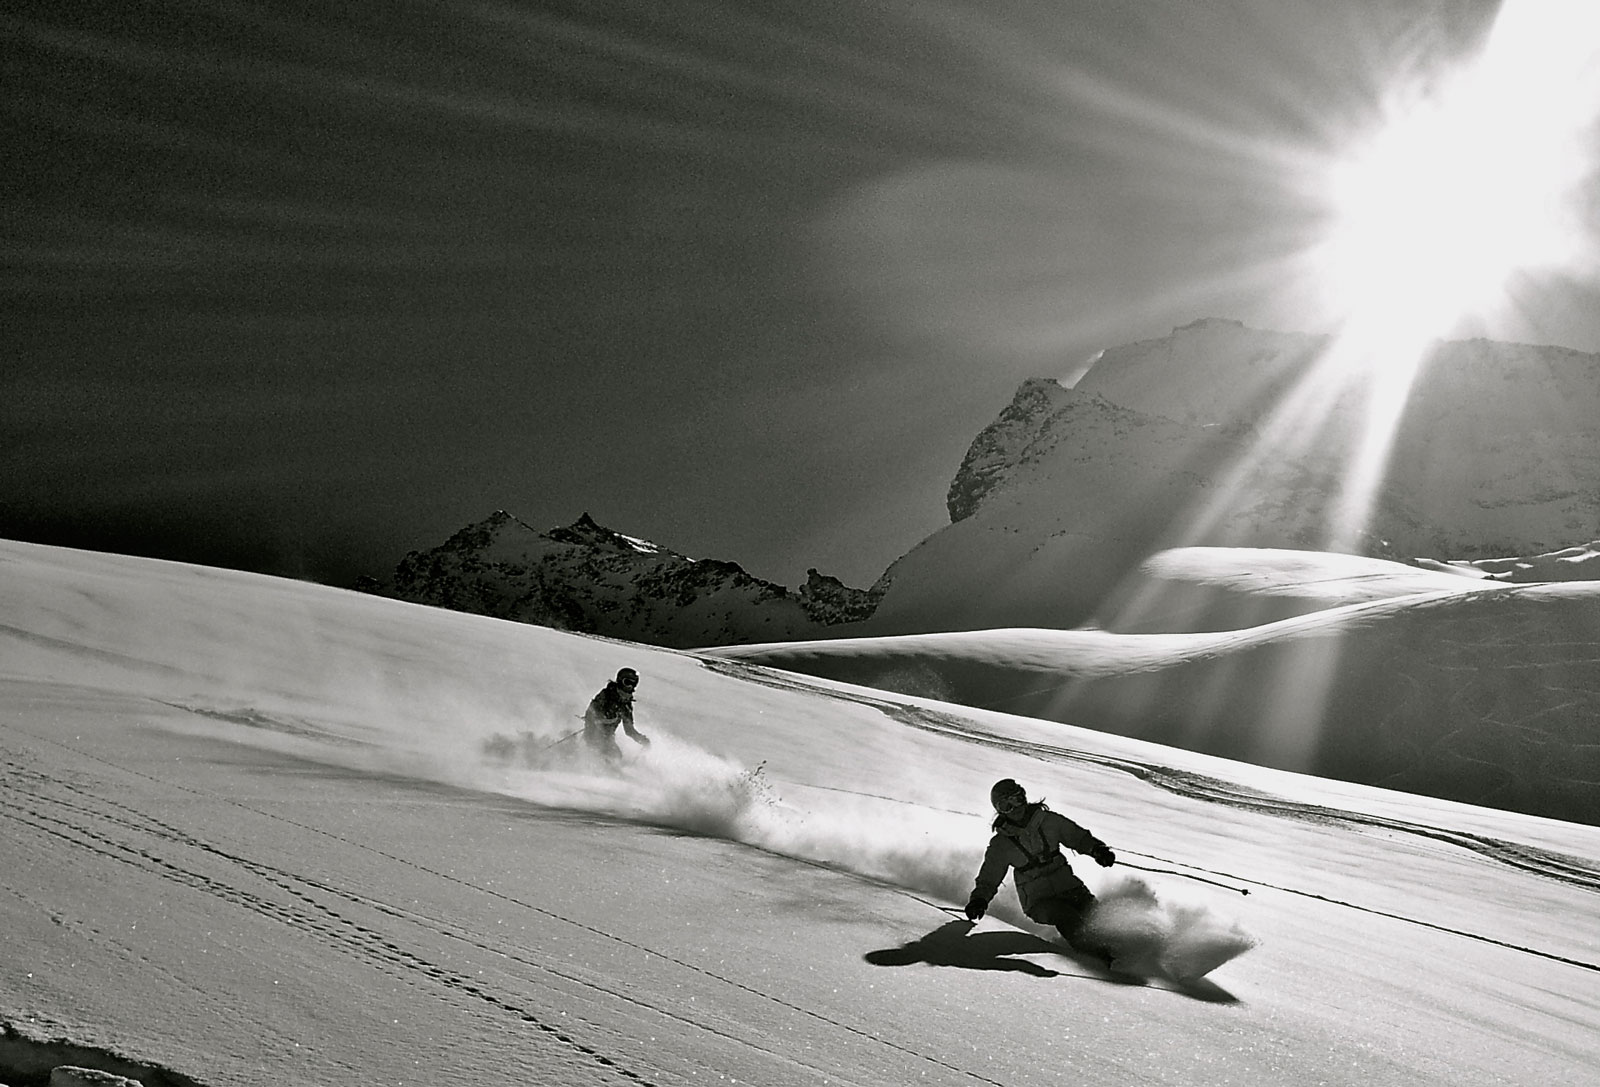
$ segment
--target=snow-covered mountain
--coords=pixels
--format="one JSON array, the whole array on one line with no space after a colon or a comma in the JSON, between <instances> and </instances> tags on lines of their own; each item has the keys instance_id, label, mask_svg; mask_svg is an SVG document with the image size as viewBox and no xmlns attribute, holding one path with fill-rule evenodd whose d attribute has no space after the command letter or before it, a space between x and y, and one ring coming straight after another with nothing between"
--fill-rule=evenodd
<instances>
[{"instance_id":1,"label":"snow-covered mountain","mask_svg":"<svg viewBox=\"0 0 1600 1087\"><path fill-rule=\"evenodd\" d=\"M971 444L947 491L950 524L895 561L870 590L857 590L813 570L798 591L753 577L732 561L695 559L597 525L589 518L541 533L502 511L401 562L384 591L414 602L673 647L1009 627L1158 629L1132 605L1143 561L1166 548L1197 545L1318 550L1326 547L1364 411L1361 381L1330 394L1293 432L1315 430L1316 440L1286 442L1278 412L1332 349L1327 337L1251 329L1235 321L1204 319L1157 339L1107 349L1072 389L1050 379L1029 379ZM1521 580L1585 577L1598 566L1504 558L1552 553L1600 533L1600 359L1565 349L1475 340L1437 343L1418 369L1357 553L1406 561L1511 563ZM1190 607L1185 629L1212 629L1236 620ZM1178 613L1164 600L1164 622Z\"/></svg>"},{"instance_id":2,"label":"snow-covered mountain","mask_svg":"<svg viewBox=\"0 0 1600 1087\"><path fill-rule=\"evenodd\" d=\"M1364 415L1361 382L1337 389L1290 427L1275 414L1334 346L1328 338L1250 329L1237 322L1209 319L1180 328L1165 338L1108 349L1072 389L1044 379L1026 381L997 418L975 438L948 491L949 524L889 567L884 601L862 629L878 634L1020 626L1073 627L1092 620L1113 627L1120 618L1104 609L1108 594L1147 557L1169 546L1197 545L1316 549L1326 547ZM1403 559L1467 560L1552 552L1600 532L1600 357L1562 349L1476 340L1435 344L1416 374L1357 553Z\"/></svg>"},{"instance_id":3,"label":"snow-covered mountain","mask_svg":"<svg viewBox=\"0 0 1600 1087\"><path fill-rule=\"evenodd\" d=\"M400 599L489 616L670 647L818 637L831 625L857 621L871 614L879 595L852 588L814 570L797 592L750 575L733 561L692 559L645 540L621 534L596 524L586 513L570 526L539 532L502 510L460 531L438 547L405 555L384 592Z\"/></svg>"}]
</instances>

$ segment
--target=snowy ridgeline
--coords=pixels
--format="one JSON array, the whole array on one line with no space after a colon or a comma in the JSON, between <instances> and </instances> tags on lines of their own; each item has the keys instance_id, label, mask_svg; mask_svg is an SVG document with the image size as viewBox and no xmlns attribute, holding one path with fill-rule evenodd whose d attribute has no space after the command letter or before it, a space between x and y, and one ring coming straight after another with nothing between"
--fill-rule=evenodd
<instances>
[{"instance_id":1,"label":"snowy ridgeline","mask_svg":"<svg viewBox=\"0 0 1600 1087\"><path fill-rule=\"evenodd\" d=\"M437 547L407 554L386 584L373 582L365 588L401 599L476 614L678 648L727 642L816 637L835 625L855 623L873 612L882 592L854 589L813 569L797 591L752 576L733 562L687 557L648 541L609 530L585 515L572 525L540 532L501 510L481 522L468 526Z\"/></svg>"}]
</instances>

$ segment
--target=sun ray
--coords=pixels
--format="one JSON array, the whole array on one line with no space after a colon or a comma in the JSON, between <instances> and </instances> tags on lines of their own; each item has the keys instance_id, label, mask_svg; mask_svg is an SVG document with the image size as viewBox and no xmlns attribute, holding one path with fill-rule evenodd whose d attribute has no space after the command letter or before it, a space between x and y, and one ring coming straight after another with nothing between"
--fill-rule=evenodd
<instances>
[{"instance_id":1,"label":"sun ray","mask_svg":"<svg viewBox=\"0 0 1600 1087\"><path fill-rule=\"evenodd\" d=\"M1329 499L1317 548L1361 553L1379 545L1367 535L1415 378L1441 338L1462 323L1514 307L1513 292L1534 276L1582 273L1594 245L1582 219L1585 183L1593 179L1600 92L1600 5L1584 2L1511 2L1504 5L1476 54L1427 82L1396 90L1375 129L1324 158L1295 181L1329 212L1327 233L1307 247L1299 261L1333 329L1325 346L1257 426L1258 437L1225 473L1208 501L1173 524L1172 543L1221 542L1230 521L1252 506L1261 484L1283 462L1330 469ZM1325 689L1341 648L1336 644L1280 661L1273 688L1282 696L1269 735L1257 737L1286 766L1316 747ZM1137 591L1130 595L1130 611L1144 603Z\"/></svg>"},{"instance_id":2,"label":"sun ray","mask_svg":"<svg viewBox=\"0 0 1600 1087\"><path fill-rule=\"evenodd\" d=\"M1433 92L1397 91L1383 124L1325 170L1326 197L1333 211L1332 228L1318 255L1327 288L1345 317L1368 331L1408 339L1442 334L1473 309L1502 304L1509 279L1519 271L1564 268L1580 258L1582 233L1575 216L1582 184L1592 173L1600 6L1586 3L1507 3L1475 60L1436 80Z\"/></svg>"}]
</instances>

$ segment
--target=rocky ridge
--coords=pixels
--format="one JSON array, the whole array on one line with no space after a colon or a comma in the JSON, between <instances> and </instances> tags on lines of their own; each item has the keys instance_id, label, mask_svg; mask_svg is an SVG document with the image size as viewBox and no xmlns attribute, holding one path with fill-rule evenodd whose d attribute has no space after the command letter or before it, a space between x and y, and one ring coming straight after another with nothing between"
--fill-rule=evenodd
<instances>
[{"instance_id":1,"label":"rocky ridge","mask_svg":"<svg viewBox=\"0 0 1600 1087\"><path fill-rule=\"evenodd\" d=\"M736 563L712 559L692 559L655 544L602 527L586 513L571 525L539 532L502 510L460 530L438 547L405 555L382 592L408 601L511 620L677 648L823 636L828 627L869 617L882 593L845 586L838 579L810 570L807 583L796 591L750 575Z\"/></svg>"}]
</instances>

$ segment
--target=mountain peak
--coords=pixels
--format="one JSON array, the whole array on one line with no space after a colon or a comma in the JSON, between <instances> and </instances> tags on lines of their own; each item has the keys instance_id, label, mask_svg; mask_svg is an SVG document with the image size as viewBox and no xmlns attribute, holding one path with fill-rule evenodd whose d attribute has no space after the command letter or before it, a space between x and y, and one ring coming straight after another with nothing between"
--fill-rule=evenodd
<instances>
[{"instance_id":1,"label":"mountain peak","mask_svg":"<svg viewBox=\"0 0 1600 1087\"><path fill-rule=\"evenodd\" d=\"M1214 328L1219 329L1236 329L1243 330L1247 327L1241 321L1227 318L1209 317L1202 317L1174 329L1174 333Z\"/></svg>"},{"instance_id":2,"label":"mountain peak","mask_svg":"<svg viewBox=\"0 0 1600 1087\"><path fill-rule=\"evenodd\" d=\"M1024 381L1002 413L973 440L947 493L947 508L952 524L971 515L990 492L1002 484L1013 466L1027 457L1029 444L1045 429L1044 423L1065 405L1073 402L1080 396L1053 379L1031 378Z\"/></svg>"},{"instance_id":3,"label":"mountain peak","mask_svg":"<svg viewBox=\"0 0 1600 1087\"><path fill-rule=\"evenodd\" d=\"M457 531L442 544L443 549L457 552L478 551L486 548L504 535L508 529L518 530L537 535L535 530L502 509L495 511L481 521L469 525Z\"/></svg>"},{"instance_id":4,"label":"mountain peak","mask_svg":"<svg viewBox=\"0 0 1600 1087\"><path fill-rule=\"evenodd\" d=\"M647 540L603 527L586 511L570 525L539 532L500 509L482 521L461 530L436 549L410 553L398 564L392 581L393 595L415 602L514 620L680 648L818 636L828 627L869 617L882 595L882 590L856 590L814 571L798 593L748 574L737 563L712 559L691 559Z\"/></svg>"},{"instance_id":5,"label":"mountain peak","mask_svg":"<svg viewBox=\"0 0 1600 1087\"><path fill-rule=\"evenodd\" d=\"M588 512L584 512L572 525L562 528L551 529L546 535L549 539L563 543L621 552L634 552L646 555L673 555L676 554L650 541L625 535L605 527L596 522Z\"/></svg>"},{"instance_id":6,"label":"mountain peak","mask_svg":"<svg viewBox=\"0 0 1600 1087\"><path fill-rule=\"evenodd\" d=\"M1326 335L1258 330L1227 319L1204 318L1159 339L1107 348L1071 390L1037 377L1026 381L971 445L947 492L950 523L893 564L889 588L869 623L873 634L1017 626L1068 627L1091 621L1106 625L1108 596L1150 553L1174 545L1310 549L1334 546L1368 556L1462 560L1548 553L1593 536L1600 519L1600 434L1589 421L1600 417L1600 357L1556 348L1478 341L1437 341L1422 357L1365 522L1353 531L1341 519L1347 465L1365 430L1360 392L1324 396L1315 417L1296 428L1271 425L1334 341Z\"/></svg>"}]
</instances>

